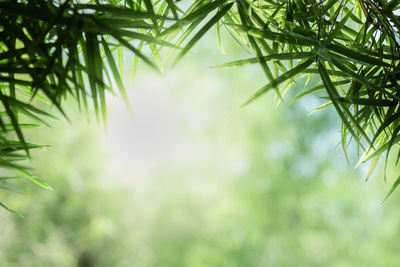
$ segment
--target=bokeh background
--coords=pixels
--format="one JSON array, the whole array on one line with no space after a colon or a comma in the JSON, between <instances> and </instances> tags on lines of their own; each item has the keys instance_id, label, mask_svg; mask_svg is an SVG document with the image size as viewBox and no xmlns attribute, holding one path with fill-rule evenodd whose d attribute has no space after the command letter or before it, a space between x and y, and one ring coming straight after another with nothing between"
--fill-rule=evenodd
<instances>
[{"instance_id":1,"label":"bokeh background","mask_svg":"<svg viewBox=\"0 0 400 267\"><path fill-rule=\"evenodd\" d=\"M353 169L358 157L356 149L350 149L350 165L346 161L339 144L340 121L332 107L312 113L324 101L317 94L291 104L279 103L272 92L243 109L238 108L249 95L267 82L257 66L237 69L212 69L213 65L251 56L228 38L225 48L229 56L219 53L214 37L211 33L171 71L159 75L141 65L135 79L131 80L130 57L126 55L124 74L134 114L130 114L120 98L110 95L108 99L108 126L106 130L98 124L93 115L84 115L72 103L69 111L71 123L62 119L49 122L53 127L29 130L29 138L37 143L51 145L46 151L35 151L31 164L34 173L48 182L55 191L46 191L26 181L11 181L12 185L22 189L23 194L3 193L8 204L23 214L23 219L1 209L0 266L290 266L399 266L398 250L400 193L394 193L386 203L381 203L392 183L383 181L382 166L365 182L368 165ZM298 93L305 85L307 76L297 80L294 88L285 99ZM388 178L393 178L398 170L388 167ZM321 81L311 80L306 87L314 86Z\"/></svg>"}]
</instances>

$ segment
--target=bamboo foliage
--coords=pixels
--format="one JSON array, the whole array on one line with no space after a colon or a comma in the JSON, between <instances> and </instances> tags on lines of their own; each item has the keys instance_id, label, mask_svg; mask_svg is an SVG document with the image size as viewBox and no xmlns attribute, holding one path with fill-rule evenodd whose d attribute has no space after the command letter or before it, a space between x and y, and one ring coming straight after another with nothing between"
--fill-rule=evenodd
<instances>
[{"instance_id":1,"label":"bamboo foliage","mask_svg":"<svg viewBox=\"0 0 400 267\"><path fill-rule=\"evenodd\" d=\"M350 140L354 140L358 150L362 150L363 154L357 166L363 162L371 160L371 165L367 180L375 167L382 153L386 153L386 167L390 149L400 141L399 112L399 76L400 50L399 21L400 17L396 15L400 8L400 1L318 1L296 0L294 1L236 1L228 13L219 23L225 26L234 37L244 46L253 51L254 57L226 63L215 67L219 68L232 67L242 67L253 64L259 64L269 81L246 100L242 106L245 106L271 90L275 90L281 100L298 76L306 74L318 76L322 83L314 88L305 89L291 100L291 102L311 93L325 90L328 102L321 107L334 106L342 121L342 146L347 158L347 148ZM388 194L389 196L400 182L396 181Z\"/></svg>"},{"instance_id":2,"label":"bamboo foliage","mask_svg":"<svg viewBox=\"0 0 400 267\"><path fill-rule=\"evenodd\" d=\"M74 1L65 1L61 2L41 0L27 1L0 1L0 87L1 114L0 119L0 166L18 173L18 176L2 177L2 181L24 177L45 188L51 189L44 181L31 175L26 168L16 162L28 158L30 149L42 147L28 142L24 138L24 128L45 124L46 117L53 116L46 111L48 106L55 106L63 116L67 117L62 105L67 97L75 99L79 105L85 108L93 106L98 119L106 123L106 93L114 93L114 84L127 105L129 103L118 65L122 65L123 58L116 59L114 51L124 47L131 51L134 56L157 71L161 68L155 63L154 56L144 49L150 47L156 51L162 46L176 48L176 46L155 36L165 22L175 20L170 14L174 6L166 2L152 3L148 1L126 1L119 3L113 1L101 3L81 3ZM21 122L26 120L33 121L32 125ZM2 207L7 207L3 202Z\"/></svg>"},{"instance_id":3,"label":"bamboo foliage","mask_svg":"<svg viewBox=\"0 0 400 267\"><path fill-rule=\"evenodd\" d=\"M325 91L328 102L325 106L333 106L342 120L342 148L347 155L348 140L354 140L359 150L363 151L360 162L372 160L371 169L375 167L380 155L389 153L400 140L399 127L400 73L399 18L396 13L400 8L400 0L343 0L339 1L329 0L200 0L190 1L152 0L96 1L7 0L0 2L0 99L2 106L0 120L1 136L0 165L17 172L44 187L49 186L32 175L14 161L29 157L29 150L40 146L26 142L23 129L33 125L19 122L25 117L39 125L44 123L46 117L52 116L46 112L46 105L54 106L66 117L63 107L64 98L74 98L81 107L93 106L98 119L106 123L106 96L117 88L125 103L129 105L121 74L123 64L122 47L134 54L134 67L138 59L159 72L169 59L175 64L214 26L217 31L218 44L223 52L219 30L224 28L245 48L253 53L253 57L223 64L215 67L243 67L253 64L259 64L267 79L266 85L256 91L243 103L244 107L273 89L282 101L288 89L300 75L318 76L321 81L316 87L305 89L291 100L295 100L317 91ZM400 182L396 181L390 194Z\"/></svg>"}]
</instances>

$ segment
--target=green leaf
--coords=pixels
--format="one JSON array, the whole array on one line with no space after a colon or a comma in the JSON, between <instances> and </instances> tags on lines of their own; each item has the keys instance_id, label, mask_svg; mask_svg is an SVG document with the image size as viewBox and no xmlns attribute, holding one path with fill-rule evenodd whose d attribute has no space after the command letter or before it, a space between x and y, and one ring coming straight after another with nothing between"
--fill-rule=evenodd
<instances>
[{"instance_id":1,"label":"green leaf","mask_svg":"<svg viewBox=\"0 0 400 267\"><path fill-rule=\"evenodd\" d=\"M53 191L53 188L44 181L37 177L32 175L28 172L25 170L21 168L14 168L14 170L18 173L22 175L29 180L43 188L48 190Z\"/></svg>"},{"instance_id":2,"label":"green leaf","mask_svg":"<svg viewBox=\"0 0 400 267\"><path fill-rule=\"evenodd\" d=\"M159 37L163 37L168 35L178 30L191 23L204 18L213 11L213 10L226 3L226 0L217 0L212 2L211 2L192 12L191 12L176 22L176 23L169 27L164 31L159 34Z\"/></svg>"},{"instance_id":3,"label":"green leaf","mask_svg":"<svg viewBox=\"0 0 400 267\"><path fill-rule=\"evenodd\" d=\"M266 56L262 56L258 58L252 58L230 62L219 65L213 66L213 68L220 68L241 67L246 66L258 63L260 59L261 60L265 62L268 61L275 61L286 60L301 59L313 57L315 54L311 52L300 52L296 53L286 53L274 54L270 54Z\"/></svg>"},{"instance_id":4,"label":"green leaf","mask_svg":"<svg viewBox=\"0 0 400 267\"><path fill-rule=\"evenodd\" d=\"M319 60L318 61L318 68L322 80L333 104L342 120L342 121L346 126L349 131L357 142L361 142L358 136L354 131L352 125L349 123L348 118L352 121L354 125L360 132L364 136L368 139L368 137L349 111L346 107L342 106L338 103L337 99L339 96L334 86L331 81L329 76L323 63Z\"/></svg>"},{"instance_id":5,"label":"green leaf","mask_svg":"<svg viewBox=\"0 0 400 267\"><path fill-rule=\"evenodd\" d=\"M19 179L23 179L26 177L22 176L3 176L5 177L0 177L0 181L10 180Z\"/></svg>"},{"instance_id":6,"label":"green leaf","mask_svg":"<svg viewBox=\"0 0 400 267\"><path fill-rule=\"evenodd\" d=\"M350 97L337 97L336 99L339 101L346 103L353 104L370 106L377 107L385 107L396 106L397 104L397 102L395 101L379 99L360 98Z\"/></svg>"},{"instance_id":7,"label":"green leaf","mask_svg":"<svg viewBox=\"0 0 400 267\"><path fill-rule=\"evenodd\" d=\"M216 26L216 34L217 42L220 52L220 54L225 55L226 53L223 46L221 39L220 28L221 28L220 23L221 22L217 21Z\"/></svg>"},{"instance_id":8,"label":"green leaf","mask_svg":"<svg viewBox=\"0 0 400 267\"><path fill-rule=\"evenodd\" d=\"M356 62L362 62L366 64L373 65L392 68L392 65L381 60L377 58L375 58L366 54L360 53L351 49L345 47L341 45L330 43L332 44L327 44L327 48L340 54L349 58L356 60Z\"/></svg>"},{"instance_id":9,"label":"green leaf","mask_svg":"<svg viewBox=\"0 0 400 267\"><path fill-rule=\"evenodd\" d=\"M295 101L305 96L318 91L321 90L325 89L325 85L323 84L321 85L319 85L306 90L292 98L288 103L288 104L292 104ZM347 84L351 81L349 80L344 80L342 81L333 82L331 83L335 86Z\"/></svg>"},{"instance_id":10,"label":"green leaf","mask_svg":"<svg viewBox=\"0 0 400 267\"><path fill-rule=\"evenodd\" d=\"M218 21L228 12L231 7L232 7L233 3L230 3L219 10L216 15L207 22L196 34L181 51L178 55L173 64L174 65L192 48L207 31Z\"/></svg>"},{"instance_id":11,"label":"green leaf","mask_svg":"<svg viewBox=\"0 0 400 267\"><path fill-rule=\"evenodd\" d=\"M380 92L391 97L392 97L397 100L400 101L399 97L387 91L383 88L378 85L376 85L364 77L363 77L358 74L357 74L350 70L345 66L334 58L330 58L332 63L339 69L344 73L347 74L357 81L366 86L372 89Z\"/></svg>"},{"instance_id":12,"label":"green leaf","mask_svg":"<svg viewBox=\"0 0 400 267\"><path fill-rule=\"evenodd\" d=\"M146 19L163 20L174 20L173 18L157 15L151 12L141 12L133 9L117 7L113 5L99 4L77 4L74 6L78 9L90 9L110 15L114 17L123 17L135 19L140 18Z\"/></svg>"},{"instance_id":13,"label":"green leaf","mask_svg":"<svg viewBox=\"0 0 400 267\"><path fill-rule=\"evenodd\" d=\"M380 157L378 156L376 157L375 157L371 163L371 164L366 177L365 180L366 181L368 181L369 178L372 174L376 167L378 162L379 162Z\"/></svg>"},{"instance_id":14,"label":"green leaf","mask_svg":"<svg viewBox=\"0 0 400 267\"><path fill-rule=\"evenodd\" d=\"M111 69L115 80L119 89L121 95L125 103L125 104L130 111L132 111L132 109L126 92L125 88L123 84L114 59L112 55L108 45L106 41L102 38L102 44Z\"/></svg>"},{"instance_id":15,"label":"green leaf","mask_svg":"<svg viewBox=\"0 0 400 267\"><path fill-rule=\"evenodd\" d=\"M257 91L245 102L240 107L244 107L255 100L256 99L267 92L271 89L277 86L278 86L285 81L291 78L300 73L308 67L313 63L315 59L311 58L306 61L298 65L294 68L283 74L263 87Z\"/></svg>"},{"instance_id":16,"label":"green leaf","mask_svg":"<svg viewBox=\"0 0 400 267\"><path fill-rule=\"evenodd\" d=\"M154 69L159 72L161 72L158 67L157 65L156 65L149 59L143 54L141 53L139 49L135 48L135 47L125 40L119 35L117 33L113 32L112 36L116 39L123 45L130 50L137 56L141 59L147 64Z\"/></svg>"},{"instance_id":17,"label":"green leaf","mask_svg":"<svg viewBox=\"0 0 400 267\"><path fill-rule=\"evenodd\" d=\"M5 204L6 203L0 202L0 206L7 210L8 211L22 218L23 217L24 217L22 214L13 209L12 209Z\"/></svg>"},{"instance_id":18,"label":"green leaf","mask_svg":"<svg viewBox=\"0 0 400 267\"><path fill-rule=\"evenodd\" d=\"M347 21L350 16L351 16L352 12L350 11L336 26L332 32L329 36L327 40L327 43L331 43L334 38L339 34Z\"/></svg>"},{"instance_id":19,"label":"green leaf","mask_svg":"<svg viewBox=\"0 0 400 267\"><path fill-rule=\"evenodd\" d=\"M390 190L387 194L383 201L384 203L394 191L398 186L400 183L400 175L393 184Z\"/></svg>"}]
</instances>

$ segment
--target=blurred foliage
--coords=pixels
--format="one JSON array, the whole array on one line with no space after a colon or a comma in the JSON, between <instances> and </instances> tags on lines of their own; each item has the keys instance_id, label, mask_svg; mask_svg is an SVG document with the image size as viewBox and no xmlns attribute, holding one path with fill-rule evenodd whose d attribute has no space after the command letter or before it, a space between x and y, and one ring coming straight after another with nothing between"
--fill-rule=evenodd
<instances>
[{"instance_id":1,"label":"blurred foliage","mask_svg":"<svg viewBox=\"0 0 400 267\"><path fill-rule=\"evenodd\" d=\"M110 1L66 1L20 0L0 2L0 101L2 105L0 120L1 135L0 166L19 174L2 177L7 180L25 178L47 189L51 189L44 181L30 174L25 166L17 163L29 157L29 149L41 147L27 142L24 137L24 129L44 124L43 119L51 116L37 101L54 106L66 117L63 107L65 97L73 98L86 109L92 102L97 118L106 124L106 93L115 94L113 87L119 88L119 93L129 107L126 91L121 79L126 51L130 51L135 57L130 63L135 73L139 59L157 71L161 71L169 59L176 53L172 63L176 64L211 28L215 27L220 51L224 52L221 28L226 29L253 57L222 64L216 67L238 67L259 63L268 82L243 103L243 107L269 91L274 90L282 101L299 76L304 74L321 79L321 83L299 93L293 100L324 89L326 102L318 110L333 105L342 121L342 148L347 156L348 142L355 139L358 151L363 151L359 163L371 160L371 174L383 152L388 159L390 149L400 141L398 121L399 115L399 93L398 70L400 54L399 35L399 0L324 1L302 0L288 1L216 0L178 1L164 0ZM389 196L400 182L400 176L393 186Z\"/></svg>"},{"instance_id":2,"label":"blurred foliage","mask_svg":"<svg viewBox=\"0 0 400 267\"><path fill-rule=\"evenodd\" d=\"M343 153L330 149L337 136L337 121L332 113L323 111L314 115L312 120L304 117L304 105L309 109L310 102L303 100L289 109L273 111L273 106L259 101L227 118L232 106L236 106L246 94L241 88L259 81L255 73L238 71L233 73L213 72L211 82L201 63L194 65L190 59L178 73L187 79L172 79L160 84L169 86L173 106L177 106L178 113L183 122L179 127L194 146L202 146L200 152L188 148L192 156L179 161L162 165L152 171L149 177L135 177L129 173L107 172L108 153L96 126L87 127L87 122L74 119L72 124L61 122L55 123L52 131L31 133L30 137L38 142L45 141L52 144L51 153L36 153L34 166L40 176L47 177L56 191L22 195L10 194L7 199L26 215L23 219L3 211L0 218L4 226L0 244L0 261L3 266L234 266L398 266L396 237L399 232L398 195L394 195L385 205L380 205L383 198L381 180L374 179L365 184L360 183L358 172L341 166L338 162L344 161ZM155 77L146 75L144 70L142 81L138 79L137 89ZM193 85L193 90L187 90L187 85L192 83L192 76L201 75L202 80ZM21 183L21 187L27 190L40 190ZM129 146L129 139L123 141L123 146ZM136 162L128 162L130 168L134 168ZM163 120L163 111L156 114Z\"/></svg>"}]
</instances>

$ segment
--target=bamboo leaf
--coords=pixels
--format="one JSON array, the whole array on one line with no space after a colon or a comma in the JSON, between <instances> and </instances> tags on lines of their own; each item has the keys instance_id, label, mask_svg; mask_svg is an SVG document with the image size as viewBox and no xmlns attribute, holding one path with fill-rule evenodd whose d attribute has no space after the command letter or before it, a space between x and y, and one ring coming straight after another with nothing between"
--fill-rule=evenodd
<instances>
[{"instance_id":1,"label":"bamboo leaf","mask_svg":"<svg viewBox=\"0 0 400 267\"><path fill-rule=\"evenodd\" d=\"M384 199L383 202L385 202L394 191L398 186L400 183L400 175L393 184L391 188Z\"/></svg>"},{"instance_id":2,"label":"bamboo leaf","mask_svg":"<svg viewBox=\"0 0 400 267\"><path fill-rule=\"evenodd\" d=\"M219 65L213 66L213 68L227 68L234 67L232 68L239 67L247 66L249 65L258 63L260 59L261 60L265 62L268 61L274 61L300 59L309 58L314 56L315 54L311 52L300 52L296 53L288 53L274 54L270 54L266 56L262 56L258 58L252 58L230 62Z\"/></svg>"},{"instance_id":3,"label":"bamboo leaf","mask_svg":"<svg viewBox=\"0 0 400 267\"><path fill-rule=\"evenodd\" d=\"M113 57L110 50L108 45L106 41L102 38L102 44L104 48L106 56L108 60L110 68L111 68L113 75L114 78L120 91L120 93L127 107L130 111L132 110L131 107L125 88L123 84L119 73Z\"/></svg>"},{"instance_id":4,"label":"bamboo leaf","mask_svg":"<svg viewBox=\"0 0 400 267\"><path fill-rule=\"evenodd\" d=\"M270 89L280 85L280 84L289 79L300 73L308 67L314 62L314 58L311 58L306 61L298 65L294 68L287 72L283 74L268 84L257 91L245 102L240 107L244 107L252 102L256 99L270 90Z\"/></svg>"},{"instance_id":5,"label":"bamboo leaf","mask_svg":"<svg viewBox=\"0 0 400 267\"><path fill-rule=\"evenodd\" d=\"M230 3L219 10L216 15L207 22L196 34L181 51L178 55L173 64L174 65L192 48L207 31L221 18L228 12L231 7L232 7L233 3Z\"/></svg>"}]
</instances>

